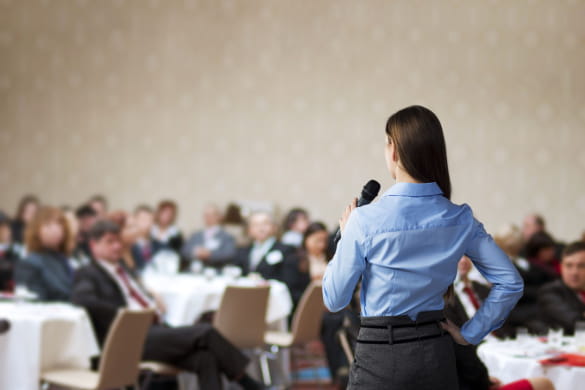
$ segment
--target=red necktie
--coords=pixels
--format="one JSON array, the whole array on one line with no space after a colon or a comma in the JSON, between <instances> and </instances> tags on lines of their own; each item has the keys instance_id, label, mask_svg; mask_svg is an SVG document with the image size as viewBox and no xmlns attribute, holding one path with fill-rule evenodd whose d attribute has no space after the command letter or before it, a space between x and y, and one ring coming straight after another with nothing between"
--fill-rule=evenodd
<instances>
[{"instance_id":1,"label":"red necktie","mask_svg":"<svg viewBox=\"0 0 585 390\"><path fill-rule=\"evenodd\" d=\"M130 282L126 273L122 267L119 266L115 268L118 275L119 275L127 289L131 297L137 301L144 309L151 307L148 302L137 290L133 288Z\"/></svg>"},{"instance_id":2,"label":"red necktie","mask_svg":"<svg viewBox=\"0 0 585 390\"><path fill-rule=\"evenodd\" d=\"M480 305L479 301L471 288L467 286L466 285L463 289L463 290L468 296L472 304L475 308L477 310L479 309Z\"/></svg>"},{"instance_id":3,"label":"red necktie","mask_svg":"<svg viewBox=\"0 0 585 390\"><path fill-rule=\"evenodd\" d=\"M579 291L578 294L581 300L581 301L585 303L585 291Z\"/></svg>"},{"instance_id":4,"label":"red necktie","mask_svg":"<svg viewBox=\"0 0 585 390\"><path fill-rule=\"evenodd\" d=\"M146 243L142 249L142 254L145 261L150 261L152 253L151 249L151 245L148 243Z\"/></svg>"}]
</instances>

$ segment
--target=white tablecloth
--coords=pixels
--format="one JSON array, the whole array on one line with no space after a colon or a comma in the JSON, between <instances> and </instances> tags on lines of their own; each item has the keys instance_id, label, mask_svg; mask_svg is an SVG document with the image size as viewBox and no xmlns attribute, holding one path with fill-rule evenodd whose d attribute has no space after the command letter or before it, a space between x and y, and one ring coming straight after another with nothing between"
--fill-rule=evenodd
<instances>
[{"instance_id":1,"label":"white tablecloth","mask_svg":"<svg viewBox=\"0 0 585 390\"><path fill-rule=\"evenodd\" d=\"M145 286L160 295L167 309L165 316L166 322L173 326L190 325L202 314L208 311L218 310L223 293L228 284L239 285L251 285L255 282L245 278L241 278L236 281L227 277L219 276L209 279L199 275L184 274L172 275L155 275L151 274L143 276L143 282ZM287 286L279 281L270 280L270 294L266 320L271 323L284 319L292 312L292 302Z\"/></svg>"},{"instance_id":2,"label":"white tablecloth","mask_svg":"<svg viewBox=\"0 0 585 390\"><path fill-rule=\"evenodd\" d=\"M99 348L90 322L85 310L66 304L16 303L0 302L0 318L6 318L11 322L11 328L7 333L0 335L0 390L39 390L40 373L44 370L61 367L72 367L89 368L90 358L99 354Z\"/></svg>"},{"instance_id":3,"label":"white tablecloth","mask_svg":"<svg viewBox=\"0 0 585 390\"><path fill-rule=\"evenodd\" d=\"M519 342L514 340L500 341L490 341L483 344L478 348L478 354L488 369L490 376L497 377L504 383L532 377L544 376L550 379L558 390L582 390L585 386L585 367L553 366L542 366L539 361L555 355L552 348L534 338ZM566 338L565 346L561 347L565 352L577 353L574 339Z\"/></svg>"}]
</instances>

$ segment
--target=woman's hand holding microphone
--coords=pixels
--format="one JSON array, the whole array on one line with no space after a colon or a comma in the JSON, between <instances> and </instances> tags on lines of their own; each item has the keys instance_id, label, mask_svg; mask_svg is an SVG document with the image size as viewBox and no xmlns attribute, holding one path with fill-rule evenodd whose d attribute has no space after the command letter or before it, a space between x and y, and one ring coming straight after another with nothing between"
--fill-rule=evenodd
<instances>
[{"instance_id":1,"label":"woman's hand holding microphone","mask_svg":"<svg viewBox=\"0 0 585 390\"><path fill-rule=\"evenodd\" d=\"M350 204L346 207L342 214L342 216L339 220L339 223L340 231L343 232L345 226L350 216L352 211L357 207L357 198L354 198Z\"/></svg>"}]
</instances>

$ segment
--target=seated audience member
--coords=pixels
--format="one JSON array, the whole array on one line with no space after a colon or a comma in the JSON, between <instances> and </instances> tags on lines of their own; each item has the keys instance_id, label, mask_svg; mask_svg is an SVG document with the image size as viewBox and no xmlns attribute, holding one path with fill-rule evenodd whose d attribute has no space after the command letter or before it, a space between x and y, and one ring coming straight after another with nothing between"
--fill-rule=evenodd
<instances>
[{"instance_id":1,"label":"seated audience member","mask_svg":"<svg viewBox=\"0 0 585 390\"><path fill-rule=\"evenodd\" d=\"M19 258L18 251L12 241L11 222L7 215L0 211L0 291L12 291L14 286L13 276L14 268Z\"/></svg>"},{"instance_id":2,"label":"seated audience member","mask_svg":"<svg viewBox=\"0 0 585 390\"><path fill-rule=\"evenodd\" d=\"M525 217L523 222L522 231L523 241L525 245L529 242L532 236L539 233L544 233L549 235L552 240L552 235L547 231L546 227L546 223L544 219L541 215L535 214L530 214ZM561 256L564 248L564 244L555 242L555 256L558 260ZM525 247L520 250L520 256L529 259L530 257L526 252L527 248Z\"/></svg>"},{"instance_id":3,"label":"seated audience member","mask_svg":"<svg viewBox=\"0 0 585 390\"><path fill-rule=\"evenodd\" d=\"M80 258L91 259L91 253L89 248L88 233L91 227L96 221L98 217L98 213L88 203L78 208L75 213L77 220L77 225L76 244L75 253L76 257Z\"/></svg>"},{"instance_id":4,"label":"seated audience member","mask_svg":"<svg viewBox=\"0 0 585 390\"><path fill-rule=\"evenodd\" d=\"M307 228L304 234L300 251L300 259L299 266L302 273L306 275L305 286L309 283L310 280L321 281L325 272L326 267L332 256L329 252L329 234L325 225L319 222L313 222ZM327 312L324 313L321 331L321 340L325 348L326 355L331 377L336 383L345 387L348 378L349 370L349 364L337 337L339 330L342 329L347 310L343 310L335 313Z\"/></svg>"},{"instance_id":5,"label":"seated audience member","mask_svg":"<svg viewBox=\"0 0 585 390\"><path fill-rule=\"evenodd\" d=\"M284 219L283 230L284 232L281 238L281 242L286 245L289 245L297 248L301 246L303 240L303 236L310 222L308 214L304 209L298 208L292 208Z\"/></svg>"},{"instance_id":6,"label":"seated audience member","mask_svg":"<svg viewBox=\"0 0 585 390\"><path fill-rule=\"evenodd\" d=\"M183 247L182 252L183 257L189 261L198 260L209 266L222 266L232 260L236 252L236 246L234 238L222 228L221 224L222 218L221 212L217 206L213 205L207 205L203 214L204 230L199 231L192 234Z\"/></svg>"},{"instance_id":7,"label":"seated audience member","mask_svg":"<svg viewBox=\"0 0 585 390\"><path fill-rule=\"evenodd\" d=\"M74 238L71 233L69 226L61 210L53 207L43 207L37 213L34 218L27 226L25 241L29 254L17 264L15 275L15 284L21 284L37 295L38 299L42 301L68 301L71 292L73 277L73 269L68 258L73 248Z\"/></svg>"},{"instance_id":8,"label":"seated audience member","mask_svg":"<svg viewBox=\"0 0 585 390\"><path fill-rule=\"evenodd\" d=\"M246 234L246 224L244 219L241 213L241 209L238 205L234 203L230 203L226 207L222 221L223 229L234 238L236 243L236 246L241 247L249 245L249 239Z\"/></svg>"},{"instance_id":9,"label":"seated audience member","mask_svg":"<svg viewBox=\"0 0 585 390\"><path fill-rule=\"evenodd\" d=\"M132 309L156 308L155 301L140 284L125 268L119 259L122 255L122 246L119 226L112 221L100 220L90 230L90 244L94 261L89 265L80 269L77 273L72 294L72 302L87 309L100 345L102 345L118 309L125 307ZM143 359L165 362L197 374L201 389L222 389L221 373L231 380L236 380L246 389L257 389L262 387L244 373L249 359L225 339L209 324L200 324L175 328L157 323L152 325L146 336Z\"/></svg>"},{"instance_id":10,"label":"seated audience member","mask_svg":"<svg viewBox=\"0 0 585 390\"><path fill-rule=\"evenodd\" d=\"M154 224L151 231L152 240L158 248L171 249L179 254L183 245L183 236L181 232L175 224L177 216L177 206L175 202L169 200L165 200L160 202L155 213Z\"/></svg>"},{"instance_id":11,"label":"seated audience member","mask_svg":"<svg viewBox=\"0 0 585 390\"><path fill-rule=\"evenodd\" d=\"M40 201L35 195L26 195L20 199L16 214L12 222L12 238L15 243L23 246L25 239L24 234L28 223L33 219L40 206Z\"/></svg>"},{"instance_id":12,"label":"seated audience member","mask_svg":"<svg viewBox=\"0 0 585 390\"><path fill-rule=\"evenodd\" d=\"M564 251L561 264L561 279L548 283L539 290L539 306L542 314L546 322L552 327L558 327L563 328L566 333L571 334L574 332L575 322L585 320L585 243L581 242L576 242L567 246Z\"/></svg>"},{"instance_id":13,"label":"seated audience member","mask_svg":"<svg viewBox=\"0 0 585 390\"><path fill-rule=\"evenodd\" d=\"M133 226L136 232L136 238L131 250L132 257L135 263L136 269L139 272L143 270L151 261L154 255L159 248L157 243L152 240L151 233L154 221L153 212L149 206L141 205L136 208L133 217Z\"/></svg>"},{"instance_id":14,"label":"seated audience member","mask_svg":"<svg viewBox=\"0 0 585 390\"><path fill-rule=\"evenodd\" d=\"M471 260L467 256L463 256L458 263L458 270L456 279L454 283L453 295L449 300L449 305L445 307L446 316L460 326L473 317L490 292L490 287L474 280L469 279L469 274L473 267ZM491 336L502 337L510 336L511 330L508 326L505 326L493 332Z\"/></svg>"},{"instance_id":15,"label":"seated audience member","mask_svg":"<svg viewBox=\"0 0 585 390\"><path fill-rule=\"evenodd\" d=\"M538 291L543 285L556 279L556 277L549 272L529 262L518 255L522 247L522 234L519 228L514 225L508 225L503 228L494 236L494 240L513 262L524 282L524 292L523 296L511 312L506 323L512 327L524 327L528 328L530 332L538 334L546 331L546 324L542 321L538 305Z\"/></svg>"},{"instance_id":16,"label":"seated audience member","mask_svg":"<svg viewBox=\"0 0 585 390\"><path fill-rule=\"evenodd\" d=\"M285 245L277 241L276 236L276 232L277 228L272 215L266 212L255 212L249 217L248 226L248 234L253 242L250 246L240 249L236 255L234 263L240 267L244 275L254 272L259 274L265 279L274 279L284 282L288 287L294 304L297 304L305 288L300 288L303 284L298 281L304 277L299 270L298 258L295 248Z\"/></svg>"},{"instance_id":17,"label":"seated audience member","mask_svg":"<svg viewBox=\"0 0 585 390\"><path fill-rule=\"evenodd\" d=\"M106 219L115 222L120 228L120 234L122 249L121 262L123 262L125 267L135 277L137 274L136 264L132 254L132 248L139 235L138 230L134 221L133 217L126 212L121 210L110 213Z\"/></svg>"},{"instance_id":18,"label":"seated audience member","mask_svg":"<svg viewBox=\"0 0 585 390\"><path fill-rule=\"evenodd\" d=\"M547 272L552 276L558 276L560 273L560 263L556 255L556 244L552 237L547 232L538 232L531 236L525 246L525 251L528 261L542 270Z\"/></svg>"},{"instance_id":19,"label":"seated audience member","mask_svg":"<svg viewBox=\"0 0 585 390\"><path fill-rule=\"evenodd\" d=\"M525 243L535 234L541 232L546 232L545 220L541 215L535 214L529 214L524 218L522 226L522 236Z\"/></svg>"},{"instance_id":20,"label":"seated audience member","mask_svg":"<svg viewBox=\"0 0 585 390\"><path fill-rule=\"evenodd\" d=\"M96 213L98 218L101 219L105 218L108 212L108 202L105 196L98 194L96 194L89 199L87 203L90 206L94 209Z\"/></svg>"},{"instance_id":21,"label":"seated audience member","mask_svg":"<svg viewBox=\"0 0 585 390\"><path fill-rule=\"evenodd\" d=\"M328 243L329 239L329 234L324 224L320 222L312 222L307 228L304 233L300 250L300 269L309 276L310 280L322 280L326 268L328 263L332 257Z\"/></svg>"}]
</instances>

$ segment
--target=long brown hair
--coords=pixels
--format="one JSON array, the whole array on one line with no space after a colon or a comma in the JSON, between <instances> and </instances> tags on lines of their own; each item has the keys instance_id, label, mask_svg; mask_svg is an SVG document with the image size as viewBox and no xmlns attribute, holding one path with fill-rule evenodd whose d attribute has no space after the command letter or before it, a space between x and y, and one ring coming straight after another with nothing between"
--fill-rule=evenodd
<instances>
[{"instance_id":1,"label":"long brown hair","mask_svg":"<svg viewBox=\"0 0 585 390\"><path fill-rule=\"evenodd\" d=\"M63 240L59 246L58 251L66 255L71 254L75 244L75 238L72 233L72 230L63 212L59 208L53 207L45 206L40 208L31 222L27 226L25 236L25 242L28 252L41 252L45 250L41 240L40 233L41 227L45 224L52 221L56 221L62 226L64 234Z\"/></svg>"},{"instance_id":2,"label":"long brown hair","mask_svg":"<svg viewBox=\"0 0 585 390\"><path fill-rule=\"evenodd\" d=\"M154 220L155 224L159 225L160 223L160 216L163 210L168 208L172 210L173 217L172 218L170 224L171 225L175 223L177 217L178 207L176 202L166 199L168 200L164 200L160 201L157 207L155 214Z\"/></svg>"},{"instance_id":3,"label":"long brown hair","mask_svg":"<svg viewBox=\"0 0 585 390\"><path fill-rule=\"evenodd\" d=\"M420 106L411 106L394 113L388 120L386 126L386 133L393 143L403 168L415 179L422 182L436 182L446 198L451 199L451 184L448 166L445 140L441 123L435 114L427 108Z\"/></svg>"},{"instance_id":4,"label":"long brown hair","mask_svg":"<svg viewBox=\"0 0 585 390\"><path fill-rule=\"evenodd\" d=\"M40 204L40 202L37 196L31 194L27 194L20 199L17 209L15 217L15 220L22 221L23 221L23 217L24 211L27 205L31 203L35 203L38 207Z\"/></svg>"}]
</instances>

